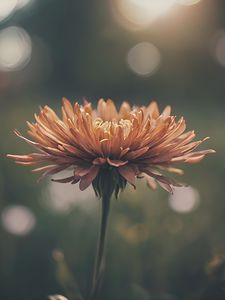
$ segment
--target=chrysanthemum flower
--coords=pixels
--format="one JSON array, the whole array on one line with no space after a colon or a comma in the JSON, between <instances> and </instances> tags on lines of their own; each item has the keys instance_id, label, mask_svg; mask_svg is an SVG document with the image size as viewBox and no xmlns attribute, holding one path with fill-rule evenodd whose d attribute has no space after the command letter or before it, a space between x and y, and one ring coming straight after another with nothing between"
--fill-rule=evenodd
<instances>
[{"instance_id":1,"label":"chrysanthemum flower","mask_svg":"<svg viewBox=\"0 0 225 300\"><path fill-rule=\"evenodd\" d=\"M61 120L48 105L41 109L39 115L35 115L36 123L27 122L29 129L28 133L32 140L28 139L15 130L16 135L35 148L38 152L27 155L7 155L19 164L28 165L44 164L45 165L34 169L33 172L41 172L43 176L55 174L67 168L72 168L72 173L70 177L61 179L53 179L53 181L65 183L70 182L74 184L78 183L81 190L85 189L92 183L97 196L106 193L118 195L119 191L124 189L127 182L134 186L138 178L145 178L150 186L154 188L157 183L171 193L172 187L178 184L169 177L162 174L164 172L173 172L182 175L182 170L175 168L178 163L196 163L202 160L206 154L213 153L215 150L194 151L205 139L193 142L195 135L194 131L185 132L186 127L184 118L177 120L175 116L171 116L171 109L168 105L160 115L157 102L151 102L149 106L131 108L127 102L123 102L119 110L117 110L112 100L99 100L96 110L92 109L91 103L85 102L83 106L76 103L72 105L67 99L63 99Z\"/></svg>"}]
</instances>

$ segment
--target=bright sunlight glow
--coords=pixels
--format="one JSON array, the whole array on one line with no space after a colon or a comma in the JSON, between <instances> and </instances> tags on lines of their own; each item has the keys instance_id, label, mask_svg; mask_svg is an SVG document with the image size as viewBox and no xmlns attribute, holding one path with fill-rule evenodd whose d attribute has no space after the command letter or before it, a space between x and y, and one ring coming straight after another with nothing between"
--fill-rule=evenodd
<instances>
[{"instance_id":1,"label":"bright sunlight glow","mask_svg":"<svg viewBox=\"0 0 225 300\"><path fill-rule=\"evenodd\" d=\"M189 6L197 4L202 0L177 0L177 3L183 5Z\"/></svg>"},{"instance_id":2,"label":"bright sunlight glow","mask_svg":"<svg viewBox=\"0 0 225 300\"><path fill-rule=\"evenodd\" d=\"M17 0L0 0L0 22L4 20L10 16L13 12L16 7L17 3Z\"/></svg>"},{"instance_id":3,"label":"bright sunlight glow","mask_svg":"<svg viewBox=\"0 0 225 300\"><path fill-rule=\"evenodd\" d=\"M125 27L132 29L142 29L146 27L159 17L164 14L168 12L173 6L176 2L176 0L117 0L112 2L114 7L115 12L115 16L121 24L122 23Z\"/></svg>"}]
</instances>

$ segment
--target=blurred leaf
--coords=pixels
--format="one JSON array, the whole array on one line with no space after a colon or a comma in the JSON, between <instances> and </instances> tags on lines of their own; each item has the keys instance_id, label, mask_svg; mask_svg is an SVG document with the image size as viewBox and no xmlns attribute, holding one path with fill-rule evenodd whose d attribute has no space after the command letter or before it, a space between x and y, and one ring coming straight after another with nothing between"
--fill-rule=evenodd
<instances>
[{"instance_id":1,"label":"blurred leaf","mask_svg":"<svg viewBox=\"0 0 225 300\"><path fill-rule=\"evenodd\" d=\"M65 261L64 255L62 251L57 249L53 251L53 257L56 263L56 274L59 282L71 299L69 300L81 300L83 299L79 291L78 285ZM62 297L62 299L55 298L57 299L52 299L55 300L64 300Z\"/></svg>"}]
</instances>

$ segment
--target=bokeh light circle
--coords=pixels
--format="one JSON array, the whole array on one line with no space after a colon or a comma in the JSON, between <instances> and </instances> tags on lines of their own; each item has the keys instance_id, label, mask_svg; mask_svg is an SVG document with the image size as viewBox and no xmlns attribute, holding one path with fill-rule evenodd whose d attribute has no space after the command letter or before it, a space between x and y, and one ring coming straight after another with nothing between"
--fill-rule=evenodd
<instances>
[{"instance_id":1,"label":"bokeh light circle","mask_svg":"<svg viewBox=\"0 0 225 300\"><path fill-rule=\"evenodd\" d=\"M43 197L45 206L54 213L64 214L68 213L76 207L80 208L84 211L91 214L96 207L96 202L94 201L95 197L94 192L92 187L88 187L85 191L80 191L79 187L78 185L66 184L57 183L50 181L43 191ZM58 178L71 176L70 172L64 171Z\"/></svg>"},{"instance_id":2,"label":"bokeh light circle","mask_svg":"<svg viewBox=\"0 0 225 300\"><path fill-rule=\"evenodd\" d=\"M145 28L162 15L168 12L173 6L176 2L176 0L112 0L112 10L114 14L115 19L120 23L129 29L134 29L139 30Z\"/></svg>"},{"instance_id":3,"label":"bokeh light circle","mask_svg":"<svg viewBox=\"0 0 225 300\"><path fill-rule=\"evenodd\" d=\"M174 188L174 192L173 194L169 196L169 205L171 209L179 213L189 213L197 208L200 202L200 198L199 194L197 190L191 187L180 187L178 188Z\"/></svg>"},{"instance_id":4,"label":"bokeh light circle","mask_svg":"<svg viewBox=\"0 0 225 300\"><path fill-rule=\"evenodd\" d=\"M69 299L61 295L50 295L48 298L51 300L67 300Z\"/></svg>"},{"instance_id":5,"label":"bokeh light circle","mask_svg":"<svg viewBox=\"0 0 225 300\"><path fill-rule=\"evenodd\" d=\"M36 222L35 216L34 215L30 209L24 206L20 205L12 205L4 208L1 215L1 219L3 226L5 230L12 234L17 235L25 235L29 233L33 228Z\"/></svg>"},{"instance_id":6,"label":"bokeh light circle","mask_svg":"<svg viewBox=\"0 0 225 300\"><path fill-rule=\"evenodd\" d=\"M143 42L136 45L128 51L127 60L128 65L133 72L139 75L143 76L147 76L151 75L156 72L161 62L161 56L159 51L157 47L151 43L147 42Z\"/></svg>"},{"instance_id":7,"label":"bokeh light circle","mask_svg":"<svg viewBox=\"0 0 225 300\"><path fill-rule=\"evenodd\" d=\"M17 0L0 0L0 22L3 21L11 15L14 11L17 5Z\"/></svg>"},{"instance_id":8,"label":"bokeh light circle","mask_svg":"<svg viewBox=\"0 0 225 300\"><path fill-rule=\"evenodd\" d=\"M29 5L34 1L32 0L17 0L17 9L19 9L23 8L28 5Z\"/></svg>"},{"instance_id":9,"label":"bokeh light circle","mask_svg":"<svg viewBox=\"0 0 225 300\"><path fill-rule=\"evenodd\" d=\"M27 65L30 60L32 51L32 43L30 38L27 32L23 29L19 27L12 26L7 28L0 31L0 71L13 71L21 69Z\"/></svg>"},{"instance_id":10,"label":"bokeh light circle","mask_svg":"<svg viewBox=\"0 0 225 300\"><path fill-rule=\"evenodd\" d=\"M225 67L225 31L223 30L221 30L218 34L215 39L215 42L213 44L213 54L218 63L222 66Z\"/></svg>"}]
</instances>

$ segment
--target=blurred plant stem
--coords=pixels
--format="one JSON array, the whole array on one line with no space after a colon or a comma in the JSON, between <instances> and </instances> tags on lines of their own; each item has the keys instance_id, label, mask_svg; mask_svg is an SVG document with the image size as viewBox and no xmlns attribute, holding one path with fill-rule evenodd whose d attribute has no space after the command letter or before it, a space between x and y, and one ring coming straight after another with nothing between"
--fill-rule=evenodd
<instances>
[{"instance_id":1,"label":"blurred plant stem","mask_svg":"<svg viewBox=\"0 0 225 300\"><path fill-rule=\"evenodd\" d=\"M96 256L95 259L95 263L92 280L92 284L89 295L88 300L93 300L97 299L97 297L101 283L102 276L104 267L104 255L105 251L106 237L108 218L110 206L110 202L111 196L105 195L104 195L101 200L102 205L101 214L101 219L99 233L97 248Z\"/></svg>"},{"instance_id":2,"label":"blurred plant stem","mask_svg":"<svg viewBox=\"0 0 225 300\"><path fill-rule=\"evenodd\" d=\"M84 300L80 293L78 288L77 283L68 267L66 262L64 256L63 252L60 250L54 250L53 255L54 260L56 261L57 271L57 278L59 282L65 291L66 295L69 299L70 300Z\"/></svg>"}]
</instances>

